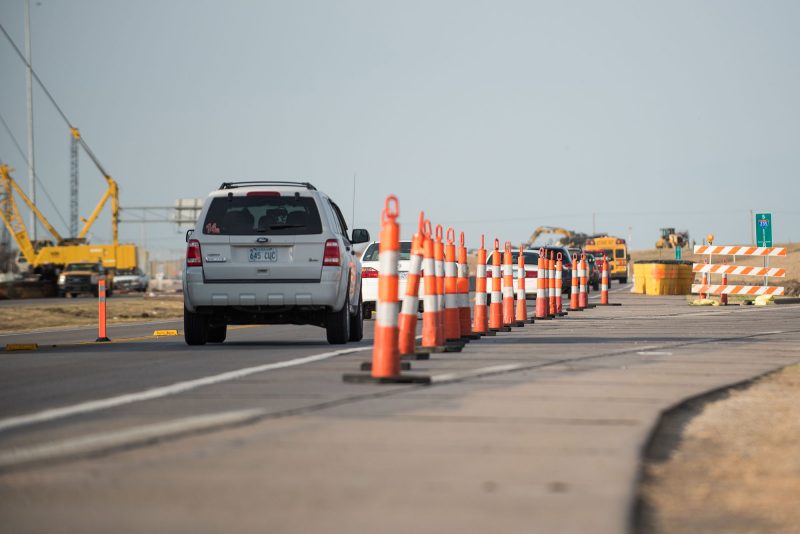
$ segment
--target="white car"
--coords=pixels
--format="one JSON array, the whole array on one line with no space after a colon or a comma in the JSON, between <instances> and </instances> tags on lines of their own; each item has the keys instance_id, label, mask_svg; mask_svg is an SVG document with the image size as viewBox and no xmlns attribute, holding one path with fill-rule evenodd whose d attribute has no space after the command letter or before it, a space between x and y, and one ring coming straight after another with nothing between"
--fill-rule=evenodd
<instances>
[{"instance_id":1,"label":"white car","mask_svg":"<svg viewBox=\"0 0 800 534\"><path fill-rule=\"evenodd\" d=\"M325 327L329 343L336 344L362 340L363 335L363 308L361 304L361 266L352 245L369 241L367 230L357 229L349 237L342 212L332 200L307 182L225 182L206 199L195 227L187 232L187 249L183 280L184 300L184 336L187 344L194 345L224 341L228 324L309 324Z\"/></svg>"},{"instance_id":2,"label":"white car","mask_svg":"<svg viewBox=\"0 0 800 534\"><path fill-rule=\"evenodd\" d=\"M538 250L524 250L526 282L525 281L526 300L535 299L538 285L538 261L539 255ZM513 285L515 297L518 286L518 268L519 250L512 250L512 265ZM492 255L493 251L487 251L487 293L491 295L492 287L492 266L493 262ZM503 252L501 249L500 254L500 260L501 264L500 269L501 280L502 280L503 270L502 264L503 260Z\"/></svg>"},{"instance_id":3,"label":"white car","mask_svg":"<svg viewBox=\"0 0 800 534\"><path fill-rule=\"evenodd\" d=\"M366 318L371 317L371 312L375 310L378 293L379 259L379 245L378 241L372 241L361 255L362 272L361 270L364 311ZM411 241L401 241L398 265L399 288L398 292L401 302L406 291L407 277L410 263ZM421 298L424 294L424 279L420 278L419 294Z\"/></svg>"},{"instance_id":4,"label":"white car","mask_svg":"<svg viewBox=\"0 0 800 534\"><path fill-rule=\"evenodd\" d=\"M121 291L132 291L145 292L147 289L149 281L149 277L142 272L139 268L135 268L131 269L122 269L115 272L113 279L113 283L116 290Z\"/></svg>"}]
</instances>

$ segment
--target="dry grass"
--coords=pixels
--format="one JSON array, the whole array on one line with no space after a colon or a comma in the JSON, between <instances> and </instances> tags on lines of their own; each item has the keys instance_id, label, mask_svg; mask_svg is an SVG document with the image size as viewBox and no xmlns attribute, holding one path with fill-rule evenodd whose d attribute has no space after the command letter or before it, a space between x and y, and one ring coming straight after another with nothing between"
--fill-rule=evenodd
<instances>
[{"instance_id":1,"label":"dry grass","mask_svg":"<svg viewBox=\"0 0 800 534\"><path fill-rule=\"evenodd\" d=\"M786 268L786 278L770 278L770 285L780 285L786 287L786 295L800 295L800 244L776 244L776 246L783 246L787 248L787 255L783 257L775 257L769 258L769 267ZM674 259L674 249L652 249L650 250L631 251L631 257L633 261L661 259ZM729 283L743 285L759 285L763 279L758 277L748 276L729 276ZM736 265L753 266L763 266L763 258L757 257L736 257ZM682 260L700 263L704 261L706 255L696 255L684 249L682 253ZM733 258L729 256L713 256L714 263L721 263L724 258L730 263ZM719 283L722 277L718 275L712 275L712 283Z\"/></svg>"},{"instance_id":2,"label":"dry grass","mask_svg":"<svg viewBox=\"0 0 800 534\"><path fill-rule=\"evenodd\" d=\"M651 511L649 524L643 531L660 533L693 532L797 532L800 524L800 455L797 448L800 441L800 418L797 413L800 402L800 366L792 366L758 381L748 389L735 391L727 397L709 404L685 427L680 444L665 462L649 464L646 468L646 481L643 487L643 498Z\"/></svg>"},{"instance_id":3,"label":"dry grass","mask_svg":"<svg viewBox=\"0 0 800 534\"><path fill-rule=\"evenodd\" d=\"M86 302L57 305L34 305L17 308L0 308L0 331L20 331L50 327L96 325L98 318L98 307L95 299L87 299ZM110 298L107 302L107 318L108 324L183 317L183 299L155 299L135 300L123 299L117 300Z\"/></svg>"}]
</instances>

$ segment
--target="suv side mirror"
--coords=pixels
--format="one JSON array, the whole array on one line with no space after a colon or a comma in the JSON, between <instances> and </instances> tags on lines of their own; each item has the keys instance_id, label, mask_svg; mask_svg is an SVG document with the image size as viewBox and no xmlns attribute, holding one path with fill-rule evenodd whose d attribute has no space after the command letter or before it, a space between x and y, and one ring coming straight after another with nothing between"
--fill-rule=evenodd
<instances>
[{"instance_id":1,"label":"suv side mirror","mask_svg":"<svg viewBox=\"0 0 800 534\"><path fill-rule=\"evenodd\" d=\"M370 237L369 232L365 229L353 229L352 234L351 243L355 244L364 243L370 241Z\"/></svg>"},{"instance_id":2,"label":"suv side mirror","mask_svg":"<svg viewBox=\"0 0 800 534\"><path fill-rule=\"evenodd\" d=\"M185 237L187 244L192 234L194 233L194 229L190 229L188 230L187 231Z\"/></svg>"}]
</instances>

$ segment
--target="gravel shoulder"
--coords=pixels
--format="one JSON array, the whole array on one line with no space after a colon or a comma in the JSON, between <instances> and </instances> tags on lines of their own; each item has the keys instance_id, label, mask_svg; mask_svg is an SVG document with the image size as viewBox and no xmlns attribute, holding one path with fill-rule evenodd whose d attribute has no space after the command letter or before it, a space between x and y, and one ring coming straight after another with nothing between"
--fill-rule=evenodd
<instances>
[{"instance_id":1,"label":"gravel shoulder","mask_svg":"<svg viewBox=\"0 0 800 534\"><path fill-rule=\"evenodd\" d=\"M800 441L800 420L797 410L800 405L800 366L794 365L760 379L749 385L686 404L665 417L648 454L641 491L640 512L636 527L636 532L659 533L704 532L796 532L800 519L800 508L797 504L800 493L800 457L797 453L797 445Z\"/></svg>"}]
</instances>

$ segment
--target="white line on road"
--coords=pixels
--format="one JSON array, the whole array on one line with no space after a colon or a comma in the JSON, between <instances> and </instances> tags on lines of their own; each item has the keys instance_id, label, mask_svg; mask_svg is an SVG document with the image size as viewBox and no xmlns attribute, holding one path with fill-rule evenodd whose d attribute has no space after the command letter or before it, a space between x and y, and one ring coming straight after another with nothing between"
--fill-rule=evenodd
<instances>
[{"instance_id":1,"label":"white line on road","mask_svg":"<svg viewBox=\"0 0 800 534\"><path fill-rule=\"evenodd\" d=\"M0 420L0 432L10 429L53 420L80 414L88 413L177 394L201 387L237 379L254 374L297 366L320 361L343 355L373 349L371 346L345 349L279 362L244 368L192 380L175 383L170 385L118 396L95 400Z\"/></svg>"},{"instance_id":2,"label":"white line on road","mask_svg":"<svg viewBox=\"0 0 800 534\"><path fill-rule=\"evenodd\" d=\"M663 356L670 355L674 354L672 352L660 351L640 351L636 353L637 355L656 356Z\"/></svg>"},{"instance_id":3,"label":"white line on road","mask_svg":"<svg viewBox=\"0 0 800 534\"><path fill-rule=\"evenodd\" d=\"M117 449L151 442L157 440L234 424L240 424L252 421L264 415L267 411L256 409L251 409L193 416L164 422L130 428L114 432L88 435L83 437L8 450L0 453L0 468L40 461L77 456L112 449Z\"/></svg>"},{"instance_id":4,"label":"white line on road","mask_svg":"<svg viewBox=\"0 0 800 534\"><path fill-rule=\"evenodd\" d=\"M499 365L486 367L464 372L435 375L431 377L431 383L440 383L461 380L488 374L504 373L523 368L525 366L521 364L506 364L504 365Z\"/></svg>"}]
</instances>

